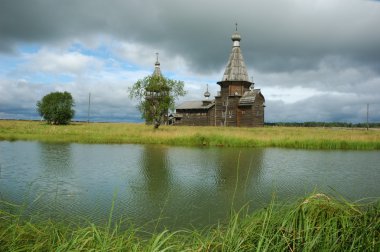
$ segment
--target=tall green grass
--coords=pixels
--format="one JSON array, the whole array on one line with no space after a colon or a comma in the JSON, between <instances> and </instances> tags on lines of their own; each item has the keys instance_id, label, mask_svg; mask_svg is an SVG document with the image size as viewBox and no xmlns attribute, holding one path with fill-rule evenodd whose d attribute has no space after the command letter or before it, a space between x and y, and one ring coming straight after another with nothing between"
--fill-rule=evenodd
<instances>
[{"instance_id":1,"label":"tall green grass","mask_svg":"<svg viewBox=\"0 0 380 252\"><path fill-rule=\"evenodd\" d=\"M237 147L277 147L311 149L341 149L364 150L380 150L380 130L376 129L367 130L361 129L310 128L294 127L232 128L218 127L165 126L161 126L158 130L153 130L153 127L142 124L124 123L75 123L63 126L49 125L43 122L29 121L14 121L0 120L0 140L30 140L61 143L97 143L118 144L122 143L141 144L158 144L188 146L214 146Z\"/></svg>"},{"instance_id":2,"label":"tall green grass","mask_svg":"<svg viewBox=\"0 0 380 252\"><path fill-rule=\"evenodd\" d=\"M356 204L341 200L337 200L322 194L315 194L288 205L281 205L273 201L267 208L251 213L245 208L231 214L230 220L226 223L199 230L179 230L171 231L167 229L163 231L141 236L142 230L122 221L112 225L109 223L103 226L99 226L89 223L83 226L71 223L55 222L51 220L35 221L32 216L27 220L21 220L20 216L4 210L0 210L0 251L380 251L380 218L379 203L365 204Z\"/></svg>"}]
</instances>

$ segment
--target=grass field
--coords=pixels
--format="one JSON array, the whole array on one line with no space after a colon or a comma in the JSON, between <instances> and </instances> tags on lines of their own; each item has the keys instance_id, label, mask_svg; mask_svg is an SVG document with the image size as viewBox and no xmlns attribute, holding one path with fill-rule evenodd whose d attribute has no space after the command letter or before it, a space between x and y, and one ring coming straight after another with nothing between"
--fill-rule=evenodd
<instances>
[{"instance_id":1,"label":"grass field","mask_svg":"<svg viewBox=\"0 0 380 252\"><path fill-rule=\"evenodd\" d=\"M166 230L148 234L143 234L139 228L122 221L115 223L108 223L103 226L97 226L93 224L81 225L71 223L58 223L51 220L37 221L32 216L27 220L22 220L15 209L13 213L9 209L18 207L8 206L8 211L0 210L0 248L4 251L380 251L380 212L379 204L375 203L362 205L336 200L323 194L315 194L290 205L279 205L273 202L265 209L252 213L248 213L245 208L238 212L232 213L229 222L206 228L202 230Z\"/></svg>"},{"instance_id":2,"label":"grass field","mask_svg":"<svg viewBox=\"0 0 380 252\"><path fill-rule=\"evenodd\" d=\"M19 140L26 140L63 143L71 142L76 143L95 143L118 144L124 143L145 144L158 144L188 146L214 146L237 147L277 147L311 149L342 149L365 150L380 150L380 130L372 129L368 131L364 129L324 128L282 127L242 128L207 127L173 126L162 126L157 130L153 130L153 127L142 124L126 123L75 123L68 125L58 126L36 121L22 121L0 120L0 140L12 141Z\"/></svg>"}]
</instances>

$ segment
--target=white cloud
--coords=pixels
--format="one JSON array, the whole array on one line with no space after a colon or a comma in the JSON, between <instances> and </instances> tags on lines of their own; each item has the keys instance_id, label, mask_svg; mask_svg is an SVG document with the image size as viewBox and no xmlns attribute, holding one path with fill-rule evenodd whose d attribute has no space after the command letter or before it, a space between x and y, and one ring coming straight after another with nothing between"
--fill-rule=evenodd
<instances>
[{"instance_id":1,"label":"white cloud","mask_svg":"<svg viewBox=\"0 0 380 252\"><path fill-rule=\"evenodd\" d=\"M322 92L315 89L298 86L287 88L275 86L276 87L273 87L265 88L265 93L266 100L271 100L275 101L278 100L283 102L286 104L294 103L303 100L305 100L311 97L318 95L326 94L326 92Z\"/></svg>"},{"instance_id":2,"label":"white cloud","mask_svg":"<svg viewBox=\"0 0 380 252\"><path fill-rule=\"evenodd\" d=\"M98 70L103 66L102 62L94 57L85 55L78 52L60 51L56 51L53 49L48 48L44 48L35 53L26 55L27 62L26 69L31 71L47 73L58 74L80 75L89 70Z\"/></svg>"},{"instance_id":3,"label":"white cloud","mask_svg":"<svg viewBox=\"0 0 380 252\"><path fill-rule=\"evenodd\" d=\"M130 66L139 66L143 68L153 69L156 61L156 53L158 53L159 61L163 72L172 72L176 74L181 74L189 72L188 66L184 58L180 56L167 51L163 48L157 47L156 49L148 44L135 43L129 42L123 42L121 43L114 43L112 46L112 50L114 55L118 55L122 59L133 65Z\"/></svg>"},{"instance_id":4,"label":"white cloud","mask_svg":"<svg viewBox=\"0 0 380 252\"><path fill-rule=\"evenodd\" d=\"M123 62L113 58L111 54L107 57L99 56L89 56L78 51L72 52L68 50L73 47L69 44L67 48L44 48L34 53L28 53L15 69L10 69L0 77L0 92L5 95L0 101L0 113L1 118L8 118L35 119L39 118L36 111L36 102L48 93L58 91L62 92L67 91L71 93L75 101L76 119L86 119L88 110L88 97L90 92L92 97L91 108L91 115L98 120L138 120L140 116L135 106L135 102L130 100L128 95L127 90L135 81L151 73L152 72L143 69L131 70L123 68ZM65 74L72 76L68 81L62 80L59 76ZM81 48L95 55L98 49ZM25 76L25 79L14 79L18 76Z\"/></svg>"}]
</instances>

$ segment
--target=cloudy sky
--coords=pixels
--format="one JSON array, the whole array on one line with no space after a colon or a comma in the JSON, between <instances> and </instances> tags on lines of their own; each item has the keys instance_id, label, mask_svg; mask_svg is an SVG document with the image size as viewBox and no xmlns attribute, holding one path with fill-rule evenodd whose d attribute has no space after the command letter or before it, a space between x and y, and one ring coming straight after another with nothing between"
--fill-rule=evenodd
<instances>
[{"instance_id":1,"label":"cloudy sky","mask_svg":"<svg viewBox=\"0 0 380 252\"><path fill-rule=\"evenodd\" d=\"M241 47L249 73L266 98L266 122L285 121L289 122L318 121L364 122L366 118L366 107L370 103L370 122L380 122L380 1L364 0L208 0L106 0L49 0L0 0L0 119L39 119L35 104L45 95L54 91L67 91L72 93L76 103L76 120L87 120L88 97L91 92L91 120L102 121L140 121L140 116L135 106L136 102L129 99L127 89L137 80L154 72L155 52L159 52L162 72L170 78L184 81L188 94L177 102L201 99L208 83L210 92L215 95L219 88L216 82L221 80L232 46L231 36L237 23L242 38Z\"/></svg>"}]
</instances>

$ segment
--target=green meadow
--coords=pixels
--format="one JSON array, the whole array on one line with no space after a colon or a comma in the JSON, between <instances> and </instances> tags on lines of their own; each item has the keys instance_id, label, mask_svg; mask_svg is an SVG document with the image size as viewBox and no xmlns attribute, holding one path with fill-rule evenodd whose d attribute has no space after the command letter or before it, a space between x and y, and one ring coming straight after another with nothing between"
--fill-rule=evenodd
<instances>
[{"instance_id":1,"label":"green meadow","mask_svg":"<svg viewBox=\"0 0 380 252\"><path fill-rule=\"evenodd\" d=\"M151 125L132 123L73 123L69 125L49 125L44 122L34 121L22 121L0 120L0 140L14 141L19 140L65 143L86 143L119 144L125 143L134 144L157 144L187 146L213 146L236 147L274 147L308 149L340 149L363 150L380 150L380 129L374 129L340 128L326 128L286 127L268 126L260 128L206 127L176 126L162 126L155 131Z\"/></svg>"}]
</instances>

